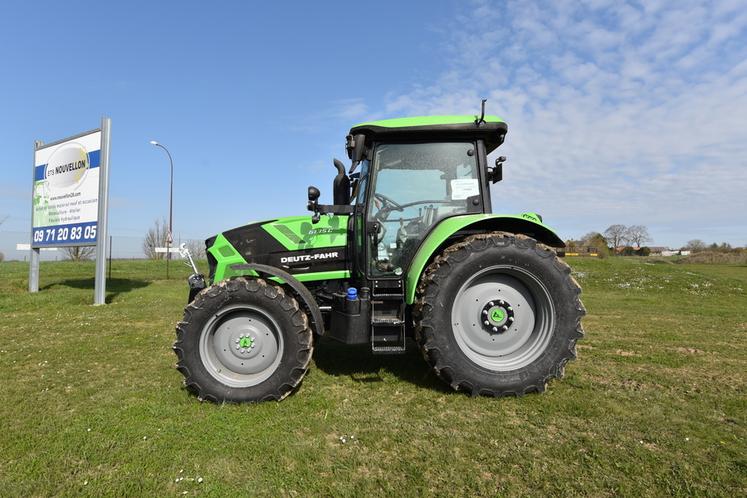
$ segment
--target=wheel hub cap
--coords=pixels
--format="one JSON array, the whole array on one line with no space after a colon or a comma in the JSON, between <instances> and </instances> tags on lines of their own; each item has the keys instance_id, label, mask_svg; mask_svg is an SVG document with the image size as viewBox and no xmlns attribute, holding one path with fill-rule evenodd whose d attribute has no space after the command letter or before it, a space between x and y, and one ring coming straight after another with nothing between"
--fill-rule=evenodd
<instances>
[{"instance_id":1,"label":"wheel hub cap","mask_svg":"<svg viewBox=\"0 0 747 498\"><path fill-rule=\"evenodd\" d=\"M490 301L483 306L480 318L484 329L492 333L499 333L506 332L513 324L515 320L513 307L508 303L502 299L496 299Z\"/></svg>"},{"instance_id":2,"label":"wheel hub cap","mask_svg":"<svg viewBox=\"0 0 747 498\"><path fill-rule=\"evenodd\" d=\"M255 330L250 329L247 331L237 331L230 335L229 342L233 341L233 347L232 352L237 358L246 359L254 357L262 349L261 347L257 348L260 339L255 338Z\"/></svg>"}]
</instances>

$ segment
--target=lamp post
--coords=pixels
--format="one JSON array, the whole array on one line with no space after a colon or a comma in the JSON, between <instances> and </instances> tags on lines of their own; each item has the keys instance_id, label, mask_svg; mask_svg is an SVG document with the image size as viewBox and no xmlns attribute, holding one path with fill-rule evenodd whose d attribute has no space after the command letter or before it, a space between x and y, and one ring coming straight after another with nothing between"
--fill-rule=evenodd
<instances>
[{"instance_id":1,"label":"lamp post","mask_svg":"<svg viewBox=\"0 0 747 498\"><path fill-rule=\"evenodd\" d=\"M165 146L155 140L151 140L149 143L155 146L162 148L168 156L170 163L170 183L169 206L169 227L166 241L167 257L166 275L169 280L169 262L171 258L170 246L173 241L173 198L173 162L171 154Z\"/></svg>"}]
</instances>

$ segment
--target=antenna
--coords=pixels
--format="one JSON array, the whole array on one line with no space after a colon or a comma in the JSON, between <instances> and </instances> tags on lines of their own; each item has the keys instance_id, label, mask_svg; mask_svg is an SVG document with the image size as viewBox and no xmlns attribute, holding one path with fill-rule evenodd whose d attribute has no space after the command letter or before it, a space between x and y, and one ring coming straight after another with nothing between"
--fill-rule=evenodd
<instances>
[{"instance_id":1,"label":"antenna","mask_svg":"<svg viewBox=\"0 0 747 498\"><path fill-rule=\"evenodd\" d=\"M475 116L475 125L479 126L480 124L485 123L484 117L485 115L485 104L487 100L488 99L482 99L481 102L481 114L479 117Z\"/></svg>"}]
</instances>

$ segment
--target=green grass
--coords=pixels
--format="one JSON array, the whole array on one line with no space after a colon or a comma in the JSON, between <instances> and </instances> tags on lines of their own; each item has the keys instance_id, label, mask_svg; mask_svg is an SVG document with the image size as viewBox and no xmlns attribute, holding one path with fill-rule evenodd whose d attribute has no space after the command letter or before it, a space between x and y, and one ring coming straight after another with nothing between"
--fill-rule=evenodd
<instances>
[{"instance_id":1,"label":"green grass","mask_svg":"<svg viewBox=\"0 0 747 498\"><path fill-rule=\"evenodd\" d=\"M200 402L184 390L171 347L187 291L182 279L165 281L163 263L114 261L108 306L92 307L92 263L42 263L40 294L26 293L27 265L20 263L0 263L0 496L72 495L223 496L252 495L570 495L683 495L744 496L747 491L747 267L653 263L645 258L571 259L589 313L584 322L588 336L579 344L579 359L568 366L565 380L552 382L546 394L506 399L469 398L446 388L431 374L416 349L397 357L374 357L364 348L350 348L324 341L317 345L311 370L297 393L279 403L223 406ZM183 267L172 264L172 274L187 275Z\"/></svg>"}]
</instances>

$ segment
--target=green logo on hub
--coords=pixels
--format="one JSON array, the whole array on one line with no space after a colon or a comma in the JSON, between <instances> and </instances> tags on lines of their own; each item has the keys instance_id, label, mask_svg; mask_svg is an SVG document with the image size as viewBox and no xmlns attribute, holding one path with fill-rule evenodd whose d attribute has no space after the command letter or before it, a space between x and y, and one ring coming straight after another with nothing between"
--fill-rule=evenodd
<instances>
[{"instance_id":1,"label":"green logo on hub","mask_svg":"<svg viewBox=\"0 0 747 498\"><path fill-rule=\"evenodd\" d=\"M242 348L249 348L252 346L253 342L251 338L249 337L244 337L240 339L239 346Z\"/></svg>"},{"instance_id":2,"label":"green logo on hub","mask_svg":"<svg viewBox=\"0 0 747 498\"><path fill-rule=\"evenodd\" d=\"M503 320L505 312L500 308L494 308L491 312L491 319L495 322L499 322Z\"/></svg>"}]
</instances>

